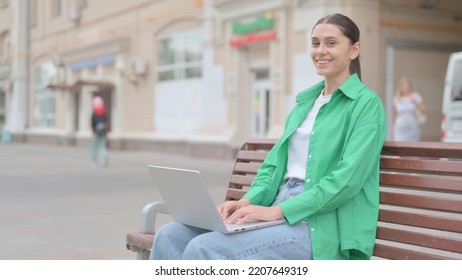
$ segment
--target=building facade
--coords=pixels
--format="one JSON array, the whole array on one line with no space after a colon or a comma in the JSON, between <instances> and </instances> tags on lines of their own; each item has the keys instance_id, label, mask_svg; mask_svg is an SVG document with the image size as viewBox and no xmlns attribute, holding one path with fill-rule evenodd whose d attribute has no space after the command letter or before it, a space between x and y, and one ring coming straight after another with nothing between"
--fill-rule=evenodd
<instances>
[{"instance_id":1,"label":"building facade","mask_svg":"<svg viewBox=\"0 0 462 280\"><path fill-rule=\"evenodd\" d=\"M198 156L227 157L249 137L277 137L281 134L285 118L293 106L296 94L321 79L316 73L309 56L311 30L318 19L328 14L339 12L350 16L360 27L362 48L361 59L363 81L383 99L389 122L392 118L392 103L396 82L403 76L409 77L426 102L428 109L428 120L423 129L423 141L439 141L444 79L449 53L462 50L462 5L461 1L331 0L137 0L131 1L75 0L1 0L0 49L0 117L4 134L10 134L13 141L42 142L67 145L86 145L91 135L90 119L92 96L103 96L110 116L110 147L114 149L152 149L182 153Z\"/></svg>"}]
</instances>

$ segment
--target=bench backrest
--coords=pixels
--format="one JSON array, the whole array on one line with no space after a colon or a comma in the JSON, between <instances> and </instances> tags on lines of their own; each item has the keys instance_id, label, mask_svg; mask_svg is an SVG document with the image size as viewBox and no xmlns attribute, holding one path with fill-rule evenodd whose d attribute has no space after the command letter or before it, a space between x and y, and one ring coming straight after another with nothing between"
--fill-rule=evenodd
<instances>
[{"instance_id":1,"label":"bench backrest","mask_svg":"<svg viewBox=\"0 0 462 280\"><path fill-rule=\"evenodd\" d=\"M381 154L380 189L380 208L378 229L374 254L375 258L396 259L462 259L462 143L422 142L386 142ZM245 143L237 153L235 164L226 196L227 200L238 200L247 192L258 169L277 139L251 139Z\"/></svg>"}]
</instances>

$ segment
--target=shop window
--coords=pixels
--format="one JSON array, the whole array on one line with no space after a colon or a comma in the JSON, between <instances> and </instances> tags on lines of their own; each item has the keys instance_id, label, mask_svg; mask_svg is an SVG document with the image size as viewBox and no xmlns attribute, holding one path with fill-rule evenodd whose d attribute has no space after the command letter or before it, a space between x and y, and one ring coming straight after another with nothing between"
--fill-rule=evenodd
<instances>
[{"instance_id":1,"label":"shop window","mask_svg":"<svg viewBox=\"0 0 462 280\"><path fill-rule=\"evenodd\" d=\"M178 33L160 39L157 44L157 58L158 62L157 66L158 78L159 81L165 81L191 79L202 77L202 34L200 30L195 30L191 31Z\"/></svg>"},{"instance_id":2,"label":"shop window","mask_svg":"<svg viewBox=\"0 0 462 280\"><path fill-rule=\"evenodd\" d=\"M55 96L54 91L46 87L51 83L52 78L55 74L55 68L51 62L40 64L35 68L35 78L34 89L35 93L34 112L34 123L36 127L55 127L55 114L56 110L55 105Z\"/></svg>"}]
</instances>

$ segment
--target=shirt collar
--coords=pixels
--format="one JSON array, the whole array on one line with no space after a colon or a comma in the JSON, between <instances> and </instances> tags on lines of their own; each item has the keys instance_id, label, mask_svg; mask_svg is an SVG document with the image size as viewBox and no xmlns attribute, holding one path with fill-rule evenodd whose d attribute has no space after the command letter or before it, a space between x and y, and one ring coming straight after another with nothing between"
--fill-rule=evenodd
<instances>
[{"instance_id":1,"label":"shirt collar","mask_svg":"<svg viewBox=\"0 0 462 280\"><path fill-rule=\"evenodd\" d=\"M321 81L313 86L299 93L296 97L296 103L303 103L308 100L313 99L313 100L317 97L324 87L324 81Z\"/></svg>"},{"instance_id":2,"label":"shirt collar","mask_svg":"<svg viewBox=\"0 0 462 280\"><path fill-rule=\"evenodd\" d=\"M342 93L346 96L351 99L356 99L361 91L365 86L360 80L356 73L350 76L337 90ZM325 82L321 81L308 89L298 94L296 98L296 102L302 102L306 100L310 96L316 95L316 98L325 86Z\"/></svg>"},{"instance_id":3,"label":"shirt collar","mask_svg":"<svg viewBox=\"0 0 462 280\"><path fill-rule=\"evenodd\" d=\"M364 90L365 86L361 81L356 73L350 76L339 88L339 90L351 99L356 99L360 93L363 88Z\"/></svg>"}]
</instances>

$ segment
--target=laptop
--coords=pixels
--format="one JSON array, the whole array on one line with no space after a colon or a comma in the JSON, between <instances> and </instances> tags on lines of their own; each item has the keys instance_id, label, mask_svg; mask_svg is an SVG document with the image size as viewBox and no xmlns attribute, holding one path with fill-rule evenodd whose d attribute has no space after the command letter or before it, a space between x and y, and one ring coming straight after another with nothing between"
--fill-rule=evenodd
<instances>
[{"instance_id":1,"label":"laptop","mask_svg":"<svg viewBox=\"0 0 462 280\"><path fill-rule=\"evenodd\" d=\"M175 221L188 225L213 231L217 231L225 234L234 233L285 223L283 219L269 222L260 221L242 224L226 224L221 217L216 205L208 189L203 182L199 171L167 167L161 166L147 165L153 178L155 187L157 187L170 213L173 217Z\"/></svg>"}]
</instances>

